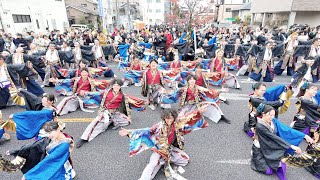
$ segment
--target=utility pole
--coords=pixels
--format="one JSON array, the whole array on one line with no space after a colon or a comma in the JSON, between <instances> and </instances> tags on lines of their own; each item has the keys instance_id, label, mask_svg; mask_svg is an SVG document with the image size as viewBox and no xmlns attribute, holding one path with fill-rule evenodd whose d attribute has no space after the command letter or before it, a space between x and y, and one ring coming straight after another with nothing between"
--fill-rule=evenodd
<instances>
[{"instance_id":1,"label":"utility pole","mask_svg":"<svg viewBox=\"0 0 320 180\"><path fill-rule=\"evenodd\" d=\"M129 0L127 0L127 6L128 20L128 31L132 30L131 29L131 25L130 12L130 7Z\"/></svg>"},{"instance_id":2,"label":"utility pole","mask_svg":"<svg viewBox=\"0 0 320 180\"><path fill-rule=\"evenodd\" d=\"M119 26L119 22L118 24L119 20L119 16L118 5L118 0L116 0L116 28L120 27Z\"/></svg>"}]
</instances>

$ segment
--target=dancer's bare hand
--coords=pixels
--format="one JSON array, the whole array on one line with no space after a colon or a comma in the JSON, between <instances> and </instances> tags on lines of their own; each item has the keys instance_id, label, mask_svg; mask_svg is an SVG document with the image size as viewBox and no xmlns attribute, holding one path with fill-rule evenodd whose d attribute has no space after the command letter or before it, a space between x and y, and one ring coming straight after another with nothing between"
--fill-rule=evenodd
<instances>
[{"instance_id":1,"label":"dancer's bare hand","mask_svg":"<svg viewBox=\"0 0 320 180\"><path fill-rule=\"evenodd\" d=\"M119 135L123 137L129 135L129 131L127 129L121 128L120 132L119 130Z\"/></svg>"},{"instance_id":2,"label":"dancer's bare hand","mask_svg":"<svg viewBox=\"0 0 320 180\"><path fill-rule=\"evenodd\" d=\"M306 137L304 137L308 143L310 143L314 144L315 142L310 136L306 135L304 136Z\"/></svg>"},{"instance_id":3,"label":"dancer's bare hand","mask_svg":"<svg viewBox=\"0 0 320 180\"><path fill-rule=\"evenodd\" d=\"M301 148L293 145L291 145L291 147L297 154L301 154L302 152Z\"/></svg>"}]
</instances>

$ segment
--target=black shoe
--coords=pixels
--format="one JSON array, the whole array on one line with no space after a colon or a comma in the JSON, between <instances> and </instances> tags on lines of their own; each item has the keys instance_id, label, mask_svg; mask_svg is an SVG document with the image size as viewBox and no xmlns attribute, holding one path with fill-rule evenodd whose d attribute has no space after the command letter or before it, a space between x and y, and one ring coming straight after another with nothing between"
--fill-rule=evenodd
<instances>
[{"instance_id":1,"label":"black shoe","mask_svg":"<svg viewBox=\"0 0 320 180\"><path fill-rule=\"evenodd\" d=\"M225 104L229 105L231 103L226 99L227 100L223 101Z\"/></svg>"},{"instance_id":2,"label":"black shoe","mask_svg":"<svg viewBox=\"0 0 320 180\"><path fill-rule=\"evenodd\" d=\"M111 129L116 130L121 126L117 125L115 126Z\"/></svg>"},{"instance_id":3,"label":"black shoe","mask_svg":"<svg viewBox=\"0 0 320 180\"><path fill-rule=\"evenodd\" d=\"M88 142L88 141L81 139L78 141L77 140L76 147L76 148L80 148L84 143Z\"/></svg>"},{"instance_id":4,"label":"black shoe","mask_svg":"<svg viewBox=\"0 0 320 180\"><path fill-rule=\"evenodd\" d=\"M231 121L228 119L223 115L222 115L220 120L221 120L228 124L231 124Z\"/></svg>"}]
</instances>

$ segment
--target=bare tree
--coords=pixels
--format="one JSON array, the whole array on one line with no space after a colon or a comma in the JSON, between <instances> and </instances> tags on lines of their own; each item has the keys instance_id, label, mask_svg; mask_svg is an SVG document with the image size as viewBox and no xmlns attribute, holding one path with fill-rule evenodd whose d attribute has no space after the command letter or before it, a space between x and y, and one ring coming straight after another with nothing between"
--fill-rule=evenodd
<instances>
[{"instance_id":1,"label":"bare tree","mask_svg":"<svg viewBox=\"0 0 320 180\"><path fill-rule=\"evenodd\" d=\"M214 8L214 0L185 0L179 1L175 0L171 0L171 5L172 9L171 14L171 19L174 19L174 22L176 22L180 25L184 24L185 26L185 30L188 32L187 39L190 39L190 36L193 29L193 27L197 27L205 24L211 21L213 21L214 17L213 6Z\"/></svg>"},{"instance_id":2,"label":"bare tree","mask_svg":"<svg viewBox=\"0 0 320 180\"><path fill-rule=\"evenodd\" d=\"M187 12L186 16L187 22L187 30L190 31L191 31L193 26L197 26L203 23L205 22L202 20L211 20L209 19L214 17L211 14L209 18L205 17L210 13L210 8L211 10L214 5L214 1L202 0L183 0L183 2L182 7L184 4L187 8Z\"/></svg>"},{"instance_id":3,"label":"bare tree","mask_svg":"<svg viewBox=\"0 0 320 180\"><path fill-rule=\"evenodd\" d=\"M178 0L173 0L169 1L171 2L171 10L170 14L166 14L165 16L167 24L168 22L171 25L183 24L185 20L185 14L178 3Z\"/></svg>"}]
</instances>

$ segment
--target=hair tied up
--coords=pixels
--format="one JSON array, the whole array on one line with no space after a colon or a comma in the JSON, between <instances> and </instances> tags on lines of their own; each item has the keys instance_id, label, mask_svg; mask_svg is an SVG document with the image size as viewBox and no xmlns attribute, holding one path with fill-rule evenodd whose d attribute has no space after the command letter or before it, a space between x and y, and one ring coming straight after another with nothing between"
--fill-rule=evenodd
<instances>
[{"instance_id":1,"label":"hair tied up","mask_svg":"<svg viewBox=\"0 0 320 180\"><path fill-rule=\"evenodd\" d=\"M304 90L308 89L310 85L309 82L306 81L306 83L305 81L301 87L302 90Z\"/></svg>"},{"instance_id":2,"label":"hair tied up","mask_svg":"<svg viewBox=\"0 0 320 180\"><path fill-rule=\"evenodd\" d=\"M262 113L264 110L265 104L262 103L261 102L257 108L258 113Z\"/></svg>"},{"instance_id":3,"label":"hair tied up","mask_svg":"<svg viewBox=\"0 0 320 180\"><path fill-rule=\"evenodd\" d=\"M256 86L256 84L252 84L251 88L252 86L252 90L255 90Z\"/></svg>"}]
</instances>

